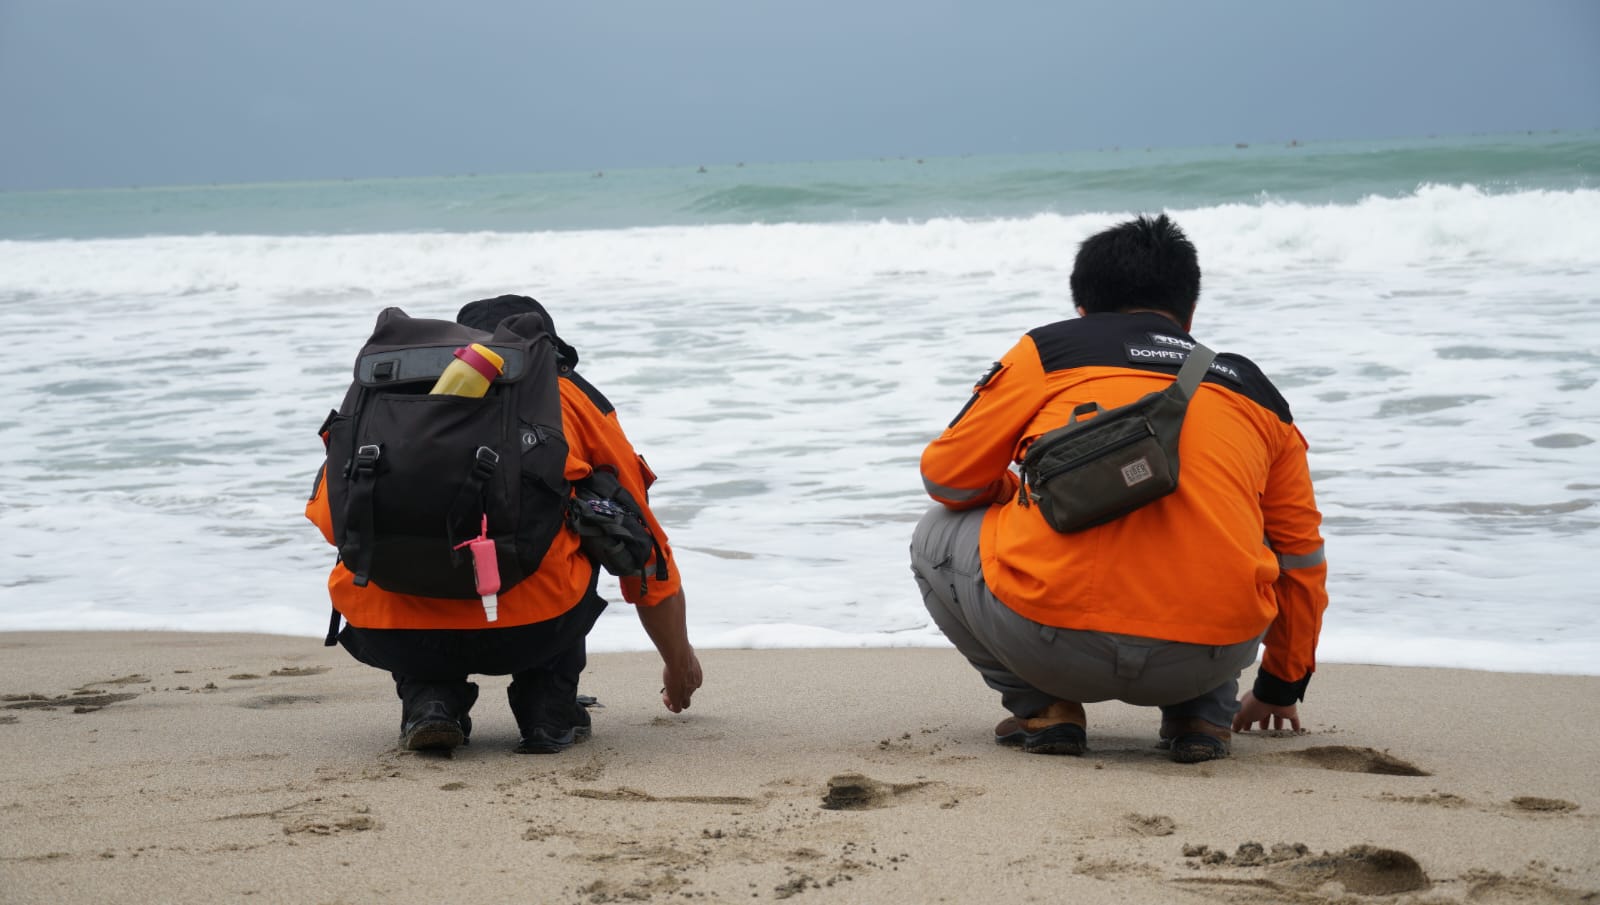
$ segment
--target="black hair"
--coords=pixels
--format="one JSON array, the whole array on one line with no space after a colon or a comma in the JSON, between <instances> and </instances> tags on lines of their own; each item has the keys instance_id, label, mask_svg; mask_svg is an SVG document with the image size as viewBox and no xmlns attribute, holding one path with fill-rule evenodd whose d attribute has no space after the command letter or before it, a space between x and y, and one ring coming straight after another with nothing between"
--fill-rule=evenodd
<instances>
[{"instance_id":1,"label":"black hair","mask_svg":"<svg viewBox=\"0 0 1600 905\"><path fill-rule=\"evenodd\" d=\"M1088 313L1121 311L1142 308L1169 313L1188 326L1199 296L1201 276L1196 249L1178 225L1163 214L1153 219L1143 215L1091 236L1079 246L1070 280L1073 303Z\"/></svg>"}]
</instances>

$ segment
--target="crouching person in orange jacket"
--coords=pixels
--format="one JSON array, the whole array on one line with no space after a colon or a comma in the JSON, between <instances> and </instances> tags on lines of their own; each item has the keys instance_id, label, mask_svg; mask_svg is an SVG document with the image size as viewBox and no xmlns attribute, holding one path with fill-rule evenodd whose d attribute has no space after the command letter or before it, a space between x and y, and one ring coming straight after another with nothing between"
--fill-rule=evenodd
<instances>
[{"instance_id":1,"label":"crouching person in orange jacket","mask_svg":"<svg viewBox=\"0 0 1600 905\"><path fill-rule=\"evenodd\" d=\"M340 615L347 624L336 638L357 660L392 673L402 705L401 742L403 748L448 750L467 742L471 732L470 711L479 693L471 674L512 675L507 696L521 734L518 753L556 753L590 736L591 721L576 692L586 661L586 636L607 603L597 592L600 567L586 554L571 523L550 520L549 545L533 571L480 607L474 602L386 590L376 576L368 582L360 563L337 562L328 581L337 626ZM687 635L684 592L667 537L648 504L647 491L655 477L624 435L610 401L573 369L579 359L575 350L557 337L550 316L535 300L521 296L504 296L466 304L455 319L487 344L502 321L536 313L555 348L560 424L550 426L565 444L564 479L558 486L604 476L621 489L655 543L640 576L621 578L622 596L631 604L664 662L662 702L672 713L687 709L702 680L701 666ZM335 514L349 503L331 504L327 473L323 473L305 512L329 542L338 545ZM330 450L328 468L341 468L343 455Z\"/></svg>"},{"instance_id":2,"label":"crouching person in orange jacket","mask_svg":"<svg viewBox=\"0 0 1600 905\"><path fill-rule=\"evenodd\" d=\"M1204 372L1182 422L1178 489L1111 521L1065 534L1054 529L1011 469L1041 436L1096 408L1121 407L1169 386L1196 343L1188 333L1201 286L1196 249L1176 225L1165 216L1122 223L1082 242L1069 283L1078 317L1032 329L979 381L969 402L921 457L926 492L938 503L916 527L911 549L913 571L933 620L994 689L1012 715L995 727L995 741L1035 753L1080 754L1086 746L1086 702L1113 700L1161 708L1160 738L1177 762L1200 762L1229 754L1232 731L1270 725L1300 727L1297 709L1311 676L1326 597L1323 546L1303 439L1283 398L1257 367L1243 356L1219 354ZM1236 701L1239 674L1253 661L1264 638L1266 652L1252 689ZM1144 476L1136 469L1121 474L1130 485Z\"/></svg>"}]
</instances>

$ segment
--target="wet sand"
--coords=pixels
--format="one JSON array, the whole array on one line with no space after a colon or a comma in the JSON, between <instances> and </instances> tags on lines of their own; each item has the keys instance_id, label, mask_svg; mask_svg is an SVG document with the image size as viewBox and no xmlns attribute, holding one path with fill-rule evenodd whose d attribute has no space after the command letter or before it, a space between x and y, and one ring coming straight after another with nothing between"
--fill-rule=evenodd
<instances>
[{"instance_id":1,"label":"wet sand","mask_svg":"<svg viewBox=\"0 0 1600 905\"><path fill-rule=\"evenodd\" d=\"M1600 678L1328 665L1313 680L1304 733L1238 735L1232 759L1192 767L1170 763L1156 747L1157 712L1115 704L1089 705L1091 751L1082 758L1043 757L993 745L989 731L1004 712L976 675L950 650L703 650L706 684L690 711L673 716L658 704L659 668L653 654L592 655L582 692L597 696L594 739L557 756L518 755L502 678L483 678L472 744L446 757L397 750L399 711L388 677L309 637L118 632L0 634L0 902L668 902L672 901L1210 903L1600 903Z\"/></svg>"}]
</instances>

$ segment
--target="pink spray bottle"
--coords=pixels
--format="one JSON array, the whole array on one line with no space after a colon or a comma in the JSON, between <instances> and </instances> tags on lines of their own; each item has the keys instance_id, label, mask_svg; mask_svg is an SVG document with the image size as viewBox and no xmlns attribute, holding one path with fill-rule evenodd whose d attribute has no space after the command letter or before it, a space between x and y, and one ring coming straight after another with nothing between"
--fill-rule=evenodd
<instances>
[{"instance_id":1,"label":"pink spray bottle","mask_svg":"<svg viewBox=\"0 0 1600 905\"><path fill-rule=\"evenodd\" d=\"M491 622L497 621L498 592L501 587L495 545L487 536L487 514L482 520L479 536L455 546L456 551L467 546L473 561L476 590L481 599L486 621Z\"/></svg>"}]
</instances>

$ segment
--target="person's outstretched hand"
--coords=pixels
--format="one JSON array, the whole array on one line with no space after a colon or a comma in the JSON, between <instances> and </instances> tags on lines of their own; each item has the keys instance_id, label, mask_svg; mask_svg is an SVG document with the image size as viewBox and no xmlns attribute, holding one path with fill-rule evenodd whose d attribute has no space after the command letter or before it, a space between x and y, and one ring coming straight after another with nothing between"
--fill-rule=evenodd
<instances>
[{"instance_id":1,"label":"person's outstretched hand","mask_svg":"<svg viewBox=\"0 0 1600 905\"><path fill-rule=\"evenodd\" d=\"M688 708L693 694L703 683L701 666L687 635L685 595L681 589L652 606L636 606L635 611L661 657L664 665L663 674L662 701L669 711L676 713Z\"/></svg>"},{"instance_id":2,"label":"person's outstretched hand","mask_svg":"<svg viewBox=\"0 0 1600 905\"><path fill-rule=\"evenodd\" d=\"M701 665L692 649L687 652L687 657L678 663L668 662L663 670L663 680L662 699L664 706L673 713L678 713L690 707L692 695L701 686L703 679Z\"/></svg>"},{"instance_id":3,"label":"person's outstretched hand","mask_svg":"<svg viewBox=\"0 0 1600 905\"><path fill-rule=\"evenodd\" d=\"M1298 732L1301 728L1296 705L1272 705L1259 700L1248 690L1240 699L1241 710L1235 715L1232 724L1233 731L1250 731L1257 722L1261 730L1290 728Z\"/></svg>"}]
</instances>

